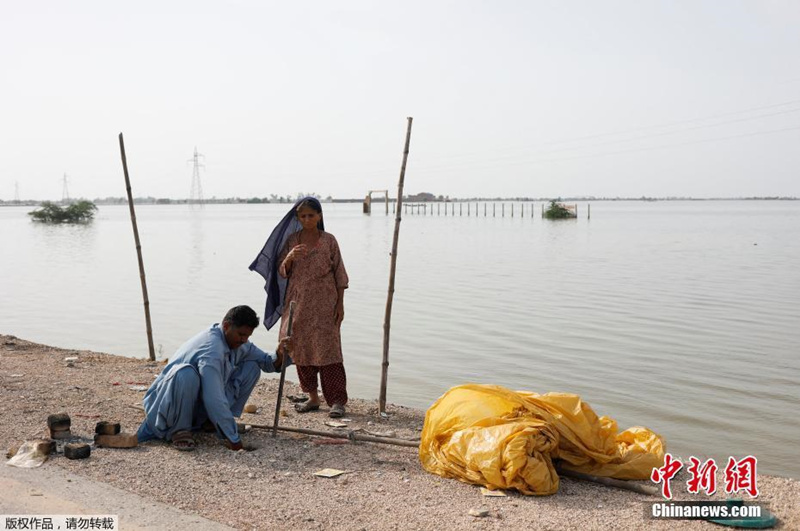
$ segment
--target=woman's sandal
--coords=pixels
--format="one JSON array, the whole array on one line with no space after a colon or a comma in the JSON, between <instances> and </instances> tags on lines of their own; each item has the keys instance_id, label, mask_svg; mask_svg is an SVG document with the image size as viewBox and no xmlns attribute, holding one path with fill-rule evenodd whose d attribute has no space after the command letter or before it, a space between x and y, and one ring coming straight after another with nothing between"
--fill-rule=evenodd
<instances>
[{"instance_id":1,"label":"woman's sandal","mask_svg":"<svg viewBox=\"0 0 800 531\"><path fill-rule=\"evenodd\" d=\"M345 409L343 405L339 404L334 404L331 409L329 413L329 418L342 418L345 413Z\"/></svg>"},{"instance_id":2,"label":"woman's sandal","mask_svg":"<svg viewBox=\"0 0 800 531\"><path fill-rule=\"evenodd\" d=\"M179 451L194 451L196 444L192 436L191 432L187 431L178 431L172 435L172 446Z\"/></svg>"},{"instance_id":3,"label":"woman's sandal","mask_svg":"<svg viewBox=\"0 0 800 531\"><path fill-rule=\"evenodd\" d=\"M305 413L319 410L319 404L315 404L308 402L303 403L299 403L295 404L295 410L300 413Z\"/></svg>"}]
</instances>

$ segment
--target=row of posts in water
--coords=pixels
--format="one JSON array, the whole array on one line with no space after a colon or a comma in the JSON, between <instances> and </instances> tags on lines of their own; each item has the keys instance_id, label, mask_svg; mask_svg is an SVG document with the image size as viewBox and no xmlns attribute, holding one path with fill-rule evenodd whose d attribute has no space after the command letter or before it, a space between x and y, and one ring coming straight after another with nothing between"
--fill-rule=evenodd
<instances>
[{"instance_id":1,"label":"row of posts in water","mask_svg":"<svg viewBox=\"0 0 800 531\"><path fill-rule=\"evenodd\" d=\"M416 215L461 216L505 217L507 213L506 203L500 203L492 202L490 209L487 202L481 203L484 208L480 209L480 203L460 202L437 202L435 203L403 203L403 213ZM534 217L535 209L535 203L518 203L510 202L507 214L511 217L515 217L515 205L516 207L516 215L520 217ZM578 204L567 207L578 217ZM591 211L591 205L587 203L587 219L590 219ZM544 217L545 204L541 202L541 217ZM396 202L392 202L392 214L396 211ZM458 214L456 214L456 205L458 205Z\"/></svg>"}]
</instances>

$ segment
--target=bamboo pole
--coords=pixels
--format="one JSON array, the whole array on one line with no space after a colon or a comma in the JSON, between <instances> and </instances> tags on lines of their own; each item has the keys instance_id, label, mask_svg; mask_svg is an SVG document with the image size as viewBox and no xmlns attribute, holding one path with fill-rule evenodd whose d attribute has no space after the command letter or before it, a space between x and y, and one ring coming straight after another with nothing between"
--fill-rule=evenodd
<instances>
[{"instance_id":1,"label":"bamboo pole","mask_svg":"<svg viewBox=\"0 0 800 531\"><path fill-rule=\"evenodd\" d=\"M144 305L145 317L149 351L149 359L155 362L155 356L149 307L149 298L146 284L146 280L140 241L136 219L129 176L123 137L123 133L119 133L119 139L120 149L129 206L130 214L138 260Z\"/></svg>"},{"instance_id":2,"label":"bamboo pole","mask_svg":"<svg viewBox=\"0 0 800 531\"><path fill-rule=\"evenodd\" d=\"M273 425L272 438L276 437L277 433L280 414L280 409L285 379L286 369L286 360L287 354L284 350L284 357L281 366L281 373L280 378ZM295 301L291 301L289 304L289 312L286 337L291 337L293 322L293 316L295 305Z\"/></svg>"},{"instance_id":3,"label":"bamboo pole","mask_svg":"<svg viewBox=\"0 0 800 531\"><path fill-rule=\"evenodd\" d=\"M419 442L417 441L395 438L365 435L351 430L344 432L333 432L303 428L281 427L267 425L247 424L253 428L262 429L277 429L283 431L323 437L377 443L414 448L419 448ZM654 486L637 484L629 481L591 475L567 469L557 465L556 470L559 475L591 482L647 495L656 496L660 493L658 488Z\"/></svg>"},{"instance_id":4,"label":"bamboo pole","mask_svg":"<svg viewBox=\"0 0 800 531\"><path fill-rule=\"evenodd\" d=\"M401 210L398 207L394 231L391 259L390 274L384 325L384 335L382 369L379 403L379 414L385 414L387 382L389 361L389 347L391 312L393 299L400 223L402 219L400 214ZM397 201L402 205L402 198L405 174L409 150L413 117L408 117L407 131L398 186Z\"/></svg>"}]
</instances>

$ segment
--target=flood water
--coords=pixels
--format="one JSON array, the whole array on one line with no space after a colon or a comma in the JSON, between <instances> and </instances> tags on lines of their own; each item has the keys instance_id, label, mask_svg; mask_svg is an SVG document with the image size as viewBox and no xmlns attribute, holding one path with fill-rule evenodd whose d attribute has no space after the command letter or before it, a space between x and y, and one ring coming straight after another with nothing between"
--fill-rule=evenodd
<instances>
[{"instance_id":1,"label":"flood water","mask_svg":"<svg viewBox=\"0 0 800 531\"><path fill-rule=\"evenodd\" d=\"M614 417L622 428L642 424L664 435L671 453L717 458L757 456L760 472L800 478L798 457L800 386L800 201L698 201L690 202L593 202L589 220L585 204L579 204L579 220L547 221L539 217L540 202L510 217L510 202L492 217L492 205L452 212L403 215L392 318L388 401L425 409L449 387L468 382L489 383L538 392L560 391L580 394L600 414ZM48 226L31 222L24 207L0 207L0 332L51 345L138 357L148 356L139 273L127 206L101 206L95 221L87 226ZM247 269L287 205L141 206L137 208L157 352L168 357L184 340L222 317L232 305L247 304L264 314L263 278ZM362 215L360 204L324 204L326 226L338 239L352 284L346 293L342 337L350 396L377 399L380 379L384 320L394 219L379 206L371 216ZM260 328L252 340L271 351L278 333Z\"/></svg>"}]
</instances>

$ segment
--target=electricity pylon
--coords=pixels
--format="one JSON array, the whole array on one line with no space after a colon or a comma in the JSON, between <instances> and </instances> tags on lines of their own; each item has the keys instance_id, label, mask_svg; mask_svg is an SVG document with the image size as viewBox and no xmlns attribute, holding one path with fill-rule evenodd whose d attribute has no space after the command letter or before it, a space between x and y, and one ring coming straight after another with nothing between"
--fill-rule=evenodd
<instances>
[{"instance_id":1,"label":"electricity pylon","mask_svg":"<svg viewBox=\"0 0 800 531\"><path fill-rule=\"evenodd\" d=\"M201 180L200 179L200 169L205 167L205 165L199 162L199 158L205 158L204 155L198 153L197 149L195 146L193 157L186 162L193 162L193 172L190 195L189 201L190 205L198 204L202 207L204 203Z\"/></svg>"}]
</instances>

